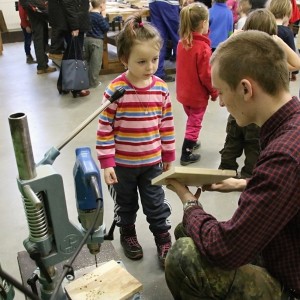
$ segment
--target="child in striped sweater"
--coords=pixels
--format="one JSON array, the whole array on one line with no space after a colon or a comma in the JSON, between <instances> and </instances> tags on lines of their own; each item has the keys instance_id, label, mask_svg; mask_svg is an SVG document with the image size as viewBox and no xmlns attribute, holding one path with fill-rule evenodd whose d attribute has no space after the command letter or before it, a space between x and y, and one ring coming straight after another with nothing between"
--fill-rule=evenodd
<instances>
[{"instance_id":1,"label":"child in striped sweater","mask_svg":"<svg viewBox=\"0 0 300 300\"><path fill-rule=\"evenodd\" d=\"M175 148L174 127L172 109L168 87L164 81L154 75L157 69L160 49L162 44L162 40L157 30L148 23L143 23L141 16L137 15L129 18L117 38L117 50L119 59L124 65L127 71L115 78L107 87L104 93L104 100L110 97L117 88L122 87L126 90L124 96L112 104L100 114L97 133L97 154L101 167L104 171L104 178L115 201L115 218L121 234L120 239L125 255L131 259L141 259L143 255L143 250L137 239L135 227L136 216L139 208L139 196L151 232L153 233L157 248L158 256L162 266L168 251L171 246L171 237L169 233L170 225L168 218L170 214L170 206L166 201L164 191L161 186L151 185L152 179L170 168L171 164L175 159Z\"/></svg>"}]
</instances>

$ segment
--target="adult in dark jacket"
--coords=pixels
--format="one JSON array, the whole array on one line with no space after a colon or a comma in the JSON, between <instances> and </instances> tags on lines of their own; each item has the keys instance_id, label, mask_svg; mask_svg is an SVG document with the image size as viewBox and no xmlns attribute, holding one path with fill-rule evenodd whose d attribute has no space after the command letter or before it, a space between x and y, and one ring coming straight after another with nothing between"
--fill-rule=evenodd
<instances>
[{"instance_id":1,"label":"adult in dark jacket","mask_svg":"<svg viewBox=\"0 0 300 300\"><path fill-rule=\"evenodd\" d=\"M34 47L37 61L37 74L41 74L50 73L56 71L56 68L48 66L48 57L46 53L48 44L48 17L46 12L42 13L39 8L36 7L36 3L29 0L19 0L20 4L25 10L29 19L31 26L33 38ZM45 5L43 6L46 7L46 2L42 1L40 3Z\"/></svg>"},{"instance_id":2,"label":"adult in dark jacket","mask_svg":"<svg viewBox=\"0 0 300 300\"><path fill-rule=\"evenodd\" d=\"M50 26L56 30L60 35L64 37L67 47L64 53L63 59L71 58L69 59L75 58L75 49L77 50L76 53L78 59L82 59L84 37L84 33L88 31L90 25L89 20L89 0L48 0L49 18L49 22ZM80 91L72 91L73 97L82 97L86 96L90 94L90 92L86 90ZM60 94L66 92L62 90L62 72L61 68L57 84L57 87ZM75 36L78 43L76 48L74 47L75 43L70 43Z\"/></svg>"}]
</instances>

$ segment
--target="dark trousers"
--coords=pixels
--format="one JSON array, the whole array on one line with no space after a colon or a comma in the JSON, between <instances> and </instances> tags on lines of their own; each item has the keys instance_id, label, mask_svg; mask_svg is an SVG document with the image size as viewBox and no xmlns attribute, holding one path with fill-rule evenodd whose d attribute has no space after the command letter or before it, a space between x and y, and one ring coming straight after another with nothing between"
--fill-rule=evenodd
<instances>
[{"instance_id":1,"label":"dark trousers","mask_svg":"<svg viewBox=\"0 0 300 300\"><path fill-rule=\"evenodd\" d=\"M63 60L68 59L72 59L76 58L80 60L84 59L83 58L83 50L84 34L82 31L77 37L73 38L69 32L65 32L64 36L67 47L65 51L63 56ZM62 89L62 66L61 66L59 75L57 83L57 87L60 92ZM74 40L72 43L72 39L76 39L76 43Z\"/></svg>"},{"instance_id":2,"label":"dark trousers","mask_svg":"<svg viewBox=\"0 0 300 300\"><path fill-rule=\"evenodd\" d=\"M151 184L151 180L162 173L161 166L158 164L153 166L136 168L118 167L120 166L115 167L115 172L119 182L110 187L110 192L115 202L115 217L117 222L117 226L121 227L126 225L135 224L138 208L139 210L139 195L142 204L143 212L146 216L150 231L154 234L166 232L171 228L168 218L171 214L170 205L165 198L165 193L161 186Z\"/></svg>"},{"instance_id":3,"label":"dark trousers","mask_svg":"<svg viewBox=\"0 0 300 300\"><path fill-rule=\"evenodd\" d=\"M173 49L177 48L179 38L178 34L179 22L179 6L171 5L161 1L156 1L149 4L151 19L151 23L157 28L160 33L163 40L163 46L160 52L159 60L158 69L155 75L162 78L165 76L164 65L164 61L165 59L168 40L170 38L172 41ZM173 54L176 56L176 53Z\"/></svg>"},{"instance_id":4,"label":"dark trousers","mask_svg":"<svg viewBox=\"0 0 300 300\"><path fill-rule=\"evenodd\" d=\"M43 14L36 12L31 11L33 10L28 9L27 11L30 23L32 28L33 40L35 51L37 63L37 68L38 70L45 69L48 67L48 56L46 55L46 51L48 44L48 22L46 18L45 18Z\"/></svg>"},{"instance_id":5,"label":"dark trousers","mask_svg":"<svg viewBox=\"0 0 300 300\"><path fill-rule=\"evenodd\" d=\"M32 37L32 33L28 33L24 27L21 27L22 31L23 31L24 39L24 49L27 56L31 54L31 49Z\"/></svg>"},{"instance_id":6,"label":"dark trousers","mask_svg":"<svg viewBox=\"0 0 300 300\"><path fill-rule=\"evenodd\" d=\"M52 27L51 30L51 43L49 53L56 54L62 54L65 50L65 32L56 28Z\"/></svg>"},{"instance_id":7,"label":"dark trousers","mask_svg":"<svg viewBox=\"0 0 300 300\"><path fill-rule=\"evenodd\" d=\"M260 129L257 125L253 124L243 127L238 126L235 119L229 114L226 130L227 135L225 141L224 148L220 151L221 157L221 161L219 169L223 169L238 170L237 158L241 156L244 151L245 157L244 165L241 170L241 175L243 178L247 178L251 177L253 169L256 163L260 150L259 135Z\"/></svg>"}]
</instances>

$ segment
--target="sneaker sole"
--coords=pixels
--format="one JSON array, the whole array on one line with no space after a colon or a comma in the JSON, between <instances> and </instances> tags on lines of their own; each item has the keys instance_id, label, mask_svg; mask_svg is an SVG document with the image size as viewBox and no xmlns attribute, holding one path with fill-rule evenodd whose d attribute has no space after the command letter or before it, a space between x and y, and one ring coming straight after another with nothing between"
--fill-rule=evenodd
<instances>
[{"instance_id":1,"label":"sneaker sole","mask_svg":"<svg viewBox=\"0 0 300 300\"><path fill-rule=\"evenodd\" d=\"M142 253L137 253L135 254L131 252L130 253L123 249L124 251L125 256L130 259L133 260L141 260L139 259L143 258L143 253L141 254Z\"/></svg>"},{"instance_id":2,"label":"sneaker sole","mask_svg":"<svg viewBox=\"0 0 300 300\"><path fill-rule=\"evenodd\" d=\"M190 161L187 162L181 161L180 162L181 165L184 166L197 162L201 159L199 158L198 160Z\"/></svg>"}]
</instances>

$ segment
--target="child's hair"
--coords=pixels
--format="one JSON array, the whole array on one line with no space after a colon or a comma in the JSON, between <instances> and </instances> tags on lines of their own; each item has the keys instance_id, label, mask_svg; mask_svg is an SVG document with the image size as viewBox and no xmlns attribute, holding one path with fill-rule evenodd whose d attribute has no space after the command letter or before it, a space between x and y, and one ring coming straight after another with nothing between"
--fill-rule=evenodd
<instances>
[{"instance_id":1,"label":"child's hair","mask_svg":"<svg viewBox=\"0 0 300 300\"><path fill-rule=\"evenodd\" d=\"M252 6L250 1L252 0L239 0L238 5L238 10L240 13L244 13L244 14L248 15L251 10Z\"/></svg>"},{"instance_id":2,"label":"child's hair","mask_svg":"<svg viewBox=\"0 0 300 300\"><path fill-rule=\"evenodd\" d=\"M213 2L218 3L224 3L228 0L216 0Z\"/></svg>"},{"instance_id":3,"label":"child's hair","mask_svg":"<svg viewBox=\"0 0 300 300\"><path fill-rule=\"evenodd\" d=\"M202 3L196 2L198 3L192 3L188 5L183 8L182 9L180 13L180 18L179 35L184 48L190 48L192 45L193 40L193 36L192 33L196 31L199 27L201 21L208 21L209 16L207 7Z\"/></svg>"},{"instance_id":4,"label":"child's hair","mask_svg":"<svg viewBox=\"0 0 300 300\"><path fill-rule=\"evenodd\" d=\"M266 5L267 8L272 12L276 19L282 19L286 17L290 18L292 11L292 5L290 0L269 0Z\"/></svg>"},{"instance_id":5,"label":"child's hair","mask_svg":"<svg viewBox=\"0 0 300 300\"><path fill-rule=\"evenodd\" d=\"M267 9L256 9L249 14L243 27L243 30L257 30L265 32L269 34L270 35L277 35L277 27L276 20L273 14Z\"/></svg>"},{"instance_id":6,"label":"child's hair","mask_svg":"<svg viewBox=\"0 0 300 300\"><path fill-rule=\"evenodd\" d=\"M100 7L100 5L104 4L106 1L107 0L91 0L91 5L94 9Z\"/></svg>"},{"instance_id":7,"label":"child's hair","mask_svg":"<svg viewBox=\"0 0 300 300\"><path fill-rule=\"evenodd\" d=\"M127 62L131 52L132 47L134 46L136 42L141 42L145 41L152 40L157 44L157 48L160 50L162 46L163 42L159 32L154 26L147 22L143 22L141 15L137 14L131 16L126 20L122 29L117 37L117 53L119 60L123 62Z\"/></svg>"}]
</instances>

